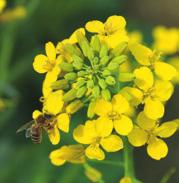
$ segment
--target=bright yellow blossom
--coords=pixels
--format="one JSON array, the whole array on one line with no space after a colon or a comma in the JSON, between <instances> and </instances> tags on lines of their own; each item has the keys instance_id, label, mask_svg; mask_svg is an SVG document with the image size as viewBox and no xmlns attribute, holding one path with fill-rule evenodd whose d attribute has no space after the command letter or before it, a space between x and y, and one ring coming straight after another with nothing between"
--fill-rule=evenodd
<instances>
[{"instance_id":1,"label":"bright yellow blossom","mask_svg":"<svg viewBox=\"0 0 179 183\"><path fill-rule=\"evenodd\" d=\"M85 163L85 150L83 146L81 145L71 145L67 146L63 146L60 148L51 152L49 156L50 159L52 164L58 166L60 166L67 162L78 164L79 163Z\"/></svg>"},{"instance_id":2,"label":"bright yellow blossom","mask_svg":"<svg viewBox=\"0 0 179 183\"><path fill-rule=\"evenodd\" d=\"M147 151L148 155L154 159L159 160L162 158L166 157L166 156L168 153L168 148L167 144L160 138L167 138L171 136L176 132L177 128L176 122L172 121L165 122L160 125L158 122L158 121L147 118L147 117L144 112L140 112L137 118L137 123L136 125L128 136L128 139L131 144L136 147L139 147L144 145L147 144Z\"/></svg>"},{"instance_id":3,"label":"bright yellow blossom","mask_svg":"<svg viewBox=\"0 0 179 183\"><path fill-rule=\"evenodd\" d=\"M66 133L70 132L69 131L70 117L70 115L66 113L65 113L61 113L55 116L53 115L49 115L51 116L49 120L50 124L54 127L51 129L46 129L50 140L53 145L55 145L59 143L60 141L60 133L59 129L60 130ZM35 110L32 115L33 119L36 120L40 115L44 115L45 113L40 112L42 111L36 110Z\"/></svg>"},{"instance_id":4,"label":"bright yellow blossom","mask_svg":"<svg viewBox=\"0 0 179 183\"><path fill-rule=\"evenodd\" d=\"M125 114L128 112L129 108L129 104L127 100L120 94L116 94L118 95L114 95L111 102L107 101L103 99L98 100L94 109L94 113L96 114L105 121L110 121L110 123L113 122L114 126L114 128L118 134L123 135L125 135L124 136L129 134L133 127L133 125L132 120Z\"/></svg>"},{"instance_id":5,"label":"bright yellow blossom","mask_svg":"<svg viewBox=\"0 0 179 183\"><path fill-rule=\"evenodd\" d=\"M113 15L115 16L110 16L106 21L105 23L100 22L102 21L95 20L87 22L86 26L85 26L88 31L93 33L97 33L98 34L100 39L104 41L108 44L108 46L113 48L117 46L119 43L123 42L128 41L128 37L125 29L126 23L125 18L121 16Z\"/></svg>"},{"instance_id":6,"label":"bright yellow blossom","mask_svg":"<svg viewBox=\"0 0 179 183\"><path fill-rule=\"evenodd\" d=\"M52 42L48 42L48 44L47 42L45 46L46 54L47 55L40 54L35 57L33 64L34 70L39 73L45 73L51 71L52 71L56 64L58 64L57 61L56 49L53 43Z\"/></svg>"},{"instance_id":7,"label":"bright yellow blossom","mask_svg":"<svg viewBox=\"0 0 179 183\"><path fill-rule=\"evenodd\" d=\"M135 70L134 73L135 77L136 77L134 81L138 89L136 87L135 89L130 87L127 88L126 91L128 93L132 96L133 103L136 103L137 105L141 103L145 104L144 109L145 114L150 118L153 119L157 119L163 117L164 113L164 105L163 103L168 100L171 96L173 92L173 87L172 83L168 81L158 80L157 79L154 83L154 78L152 73L150 69L146 67L139 67L141 68Z\"/></svg>"},{"instance_id":8,"label":"bright yellow blossom","mask_svg":"<svg viewBox=\"0 0 179 183\"><path fill-rule=\"evenodd\" d=\"M154 44L154 48L166 54L172 54L176 53L179 49L179 29L175 28L167 28L163 26L158 26L153 29Z\"/></svg>"},{"instance_id":9,"label":"bright yellow blossom","mask_svg":"<svg viewBox=\"0 0 179 183\"><path fill-rule=\"evenodd\" d=\"M74 139L78 142L82 144L89 144L85 151L86 156L91 159L103 160L105 157L105 155L103 151L100 147L101 146L108 152L114 152L118 151L123 148L123 143L120 137L116 135L111 134L113 129L113 124L111 120L101 117L96 120L86 122L85 125L80 125L74 130L73 135Z\"/></svg>"},{"instance_id":10,"label":"bright yellow blossom","mask_svg":"<svg viewBox=\"0 0 179 183\"><path fill-rule=\"evenodd\" d=\"M146 66L150 67L159 78L163 80L172 80L173 78L176 74L176 69L171 65L167 63L163 62L159 60L159 56L157 52L153 51L147 47L141 44L137 43L131 43L133 44L129 44L129 49L134 57L135 57L136 61L140 64L144 66Z\"/></svg>"}]
</instances>

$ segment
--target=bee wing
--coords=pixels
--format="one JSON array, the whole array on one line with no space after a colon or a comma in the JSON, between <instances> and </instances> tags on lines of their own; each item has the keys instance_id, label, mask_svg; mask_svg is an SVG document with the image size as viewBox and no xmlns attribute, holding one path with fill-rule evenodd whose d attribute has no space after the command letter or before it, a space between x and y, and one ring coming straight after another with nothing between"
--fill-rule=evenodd
<instances>
[{"instance_id":1,"label":"bee wing","mask_svg":"<svg viewBox=\"0 0 179 183\"><path fill-rule=\"evenodd\" d=\"M31 137L31 128L27 128L29 129L26 129L25 137L27 138Z\"/></svg>"},{"instance_id":2,"label":"bee wing","mask_svg":"<svg viewBox=\"0 0 179 183\"><path fill-rule=\"evenodd\" d=\"M27 123L26 123L19 128L16 132L17 133L21 132L30 128L28 127L32 127L31 126L34 122L34 120L31 121Z\"/></svg>"}]
</instances>

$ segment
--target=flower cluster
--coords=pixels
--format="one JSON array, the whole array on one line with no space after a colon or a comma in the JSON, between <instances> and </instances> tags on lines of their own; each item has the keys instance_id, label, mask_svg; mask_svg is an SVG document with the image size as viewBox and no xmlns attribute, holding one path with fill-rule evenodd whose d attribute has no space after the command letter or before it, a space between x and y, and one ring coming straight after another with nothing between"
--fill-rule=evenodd
<instances>
[{"instance_id":1,"label":"flower cluster","mask_svg":"<svg viewBox=\"0 0 179 183\"><path fill-rule=\"evenodd\" d=\"M66 162L77 163L84 163L87 158L92 159L101 160L105 160L105 152L115 152L124 149L124 139L128 139L131 145L137 147L147 145L147 154L154 159L159 160L167 155L168 151L167 145L161 138L167 138L174 134L177 129L176 121L160 122L165 112L165 105L172 95L174 88L172 81L176 74L176 69L171 65L162 60L160 50L152 50L141 43L141 38L139 32L128 34L126 27L126 21L124 17L115 15L108 18L105 23L96 20L87 22L84 28L79 28L67 39L61 41L56 46L51 42L46 43L45 48L46 54L40 54L35 57L33 64L34 70L39 73L45 75L42 87L42 96L40 100L42 103L42 112L35 110L32 117L36 120L41 115L46 115L50 116L49 120L53 128L46 130L52 144L58 144L60 141L60 131L67 133L73 130L73 138L78 143L75 145L63 146L51 153L50 156L51 162L55 165L61 165ZM74 130L71 127L70 123L73 119L75 113L85 116L86 120L79 123ZM130 64L130 69L125 67Z\"/></svg>"}]
</instances>

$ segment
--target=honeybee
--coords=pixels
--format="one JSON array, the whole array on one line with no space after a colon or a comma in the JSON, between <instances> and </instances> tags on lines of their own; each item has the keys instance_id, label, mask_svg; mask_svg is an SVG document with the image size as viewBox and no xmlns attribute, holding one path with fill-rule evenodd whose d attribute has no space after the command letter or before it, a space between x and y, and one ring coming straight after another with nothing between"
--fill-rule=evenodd
<instances>
[{"instance_id":1,"label":"honeybee","mask_svg":"<svg viewBox=\"0 0 179 183\"><path fill-rule=\"evenodd\" d=\"M44 114L44 115L42 114L38 116L37 119L31 121L21 126L16 132L17 133L21 132L25 130L26 130L25 137L26 135L26 139L27 138L31 137L31 140L36 144L40 144L42 141L42 131L43 129L48 132L49 130L53 129L54 124L53 123L53 118L51 116Z\"/></svg>"}]
</instances>

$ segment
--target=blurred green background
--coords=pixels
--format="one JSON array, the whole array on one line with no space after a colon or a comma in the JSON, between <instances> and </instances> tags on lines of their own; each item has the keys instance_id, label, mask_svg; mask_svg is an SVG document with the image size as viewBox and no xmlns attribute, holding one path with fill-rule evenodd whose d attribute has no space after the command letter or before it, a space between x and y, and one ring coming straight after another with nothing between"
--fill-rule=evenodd
<instances>
[{"instance_id":1,"label":"blurred green background","mask_svg":"<svg viewBox=\"0 0 179 183\"><path fill-rule=\"evenodd\" d=\"M75 29L84 25L89 20L98 19L104 21L108 16L116 14L125 16L128 24L127 28L131 31L138 29L143 32L145 41L150 43L151 39L151 31L152 27L159 24L173 26L179 26L179 14L178 10L179 4L178 0L104 0L13 0L8 0L8 8L12 8L17 5L24 5L27 9L27 17L22 20L13 21L5 23L0 23L0 97L10 98L13 100L7 103L11 107L6 109L0 113L0 183L82 183L87 183L89 182L83 173L83 168L78 165L73 165L67 164L62 167L56 167L51 164L48 158L49 153L60 146L52 146L46 137L41 145L34 145L29 139L25 139L24 134L16 134L16 130L21 125L31 119L31 114L34 109L40 108L39 98L41 95L41 85L43 76L34 72L32 66L33 59L36 54L44 52L44 44L49 41L56 43L61 40L69 36ZM176 167L176 172L169 181L171 183L179 183L179 144L178 146L179 137L177 133L176 135L168 140L170 152L166 159L159 161L154 161L147 156L145 148L140 148L135 150L135 165L137 177L145 183L159 183L163 175L172 167ZM107 183L117 183L119 179L123 174L123 170L116 166L106 165L97 165L96 167L101 170ZM165 120L172 119L179 117L178 109L179 105L177 101L179 98L178 94L179 88L177 87L171 101L167 105ZM66 135L62 135L63 140L62 144L67 144L71 142L70 138ZM119 160L121 155L115 153L113 157ZM79 120L76 116L73 126Z\"/></svg>"}]
</instances>

